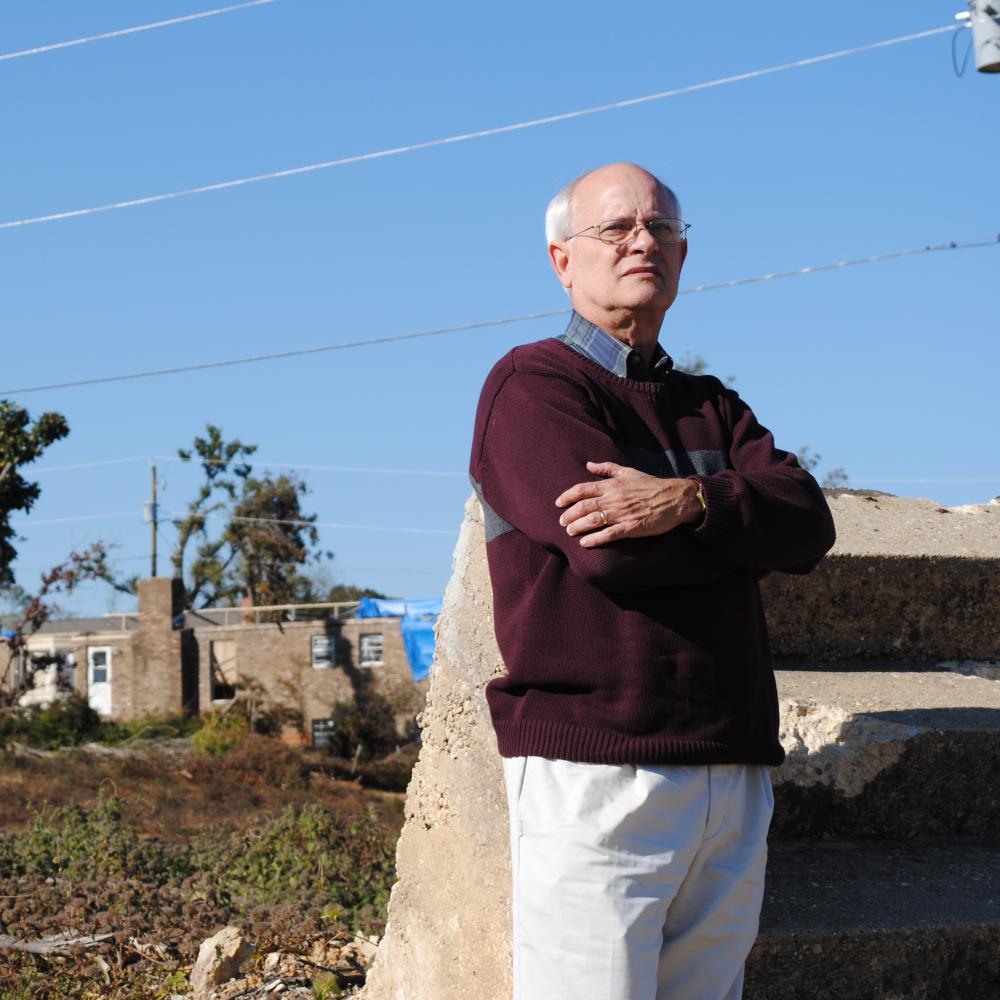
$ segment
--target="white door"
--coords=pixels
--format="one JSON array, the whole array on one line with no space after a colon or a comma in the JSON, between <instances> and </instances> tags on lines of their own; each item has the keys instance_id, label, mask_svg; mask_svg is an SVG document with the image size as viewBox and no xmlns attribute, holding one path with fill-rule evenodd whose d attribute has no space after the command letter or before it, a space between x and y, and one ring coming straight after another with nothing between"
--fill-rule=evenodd
<instances>
[{"instance_id":1,"label":"white door","mask_svg":"<svg viewBox=\"0 0 1000 1000\"><path fill-rule=\"evenodd\" d=\"M111 684L111 663L112 655L110 647L88 647L87 654L88 688L88 703L100 716L110 716L112 709Z\"/></svg>"}]
</instances>

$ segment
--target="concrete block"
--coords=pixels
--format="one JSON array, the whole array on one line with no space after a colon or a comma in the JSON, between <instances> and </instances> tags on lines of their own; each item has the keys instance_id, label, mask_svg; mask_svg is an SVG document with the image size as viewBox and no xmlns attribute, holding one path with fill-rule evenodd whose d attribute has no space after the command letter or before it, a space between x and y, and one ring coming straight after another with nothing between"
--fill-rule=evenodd
<instances>
[{"instance_id":1,"label":"concrete block","mask_svg":"<svg viewBox=\"0 0 1000 1000\"><path fill-rule=\"evenodd\" d=\"M509 866L506 805L500 767L483 691L486 682L503 669L492 628L492 601L486 564L482 512L471 497L455 551L453 572L438 625L437 651L423 723L423 745L407 795L406 820L397 850L398 880L390 898L388 924L364 989L367 1000L440 1000L445 997L505 1000L510 996ZM782 781L788 832L807 821L807 810L821 804L822 795L838 805L864 795L904 760L920 726L910 718L877 719L877 727L842 698L786 687L786 726L796 780ZM974 575L998 564L1000 508L941 514L928 502L832 497L844 561L834 575L840 594L866 589L873 602L882 578L854 557L868 556L869 539L885 536L888 555L904 557L894 598L884 601L875 629L889 631L902 612L892 604L905 593L909 602L920 603L921 593L904 588L906 572L921 556L921 539L941 558L976 559L976 546L983 545L981 565L962 564ZM789 647L819 658L830 643L844 651L858 647L849 627L838 623L837 613L799 595L811 577L790 580L783 628ZM1000 651L985 655L949 645L960 632L937 623L934 640L906 640L895 647L898 653L942 647L941 659L998 660ZM1000 610L995 584L986 580L981 594ZM956 683L989 684L987 679L955 675ZM818 705L840 706L825 722ZM922 727L934 731L945 716L937 715ZM923 706L959 712L961 704ZM997 623L970 616L989 631ZM882 641L861 646L863 653L883 646ZM950 780L959 785L961 772L950 772ZM908 707L906 700L880 713ZM973 605L963 604L952 613L963 613ZM789 603L802 599L805 612ZM902 825L915 831L915 818ZM834 995L821 989L808 996Z\"/></svg>"},{"instance_id":2,"label":"concrete block","mask_svg":"<svg viewBox=\"0 0 1000 1000\"><path fill-rule=\"evenodd\" d=\"M759 936L748 962L744 1000L813 1000L818 997L847 1000L961 1000L996 997L1000 974L1000 844L994 840L951 839L922 842L784 842L772 844Z\"/></svg>"},{"instance_id":3,"label":"concrete block","mask_svg":"<svg viewBox=\"0 0 1000 1000\"><path fill-rule=\"evenodd\" d=\"M947 509L928 500L914 500L861 491L827 491L839 535L834 549L813 573L805 577L773 573L761 585L773 650L778 657L854 658L934 661L947 659L996 660L1000 652L1000 502Z\"/></svg>"},{"instance_id":4,"label":"concrete block","mask_svg":"<svg viewBox=\"0 0 1000 1000\"><path fill-rule=\"evenodd\" d=\"M939 836L948 834L987 835L1000 828L1000 682L971 674L948 670L839 672L831 671L777 671L785 763L774 772L775 812L771 828L772 838L865 836L895 838Z\"/></svg>"},{"instance_id":5,"label":"concrete block","mask_svg":"<svg viewBox=\"0 0 1000 1000\"><path fill-rule=\"evenodd\" d=\"M492 601L486 564L482 514L477 501L470 497L454 556L453 571L437 627L437 644L427 703L422 716L422 747L407 794L405 824L397 848L397 881L390 898L388 924L366 982L366 1000L440 1000L447 997L499 1000L510 996L510 870L506 805L501 768L483 691L486 682L503 669L492 628Z\"/></svg>"}]
</instances>

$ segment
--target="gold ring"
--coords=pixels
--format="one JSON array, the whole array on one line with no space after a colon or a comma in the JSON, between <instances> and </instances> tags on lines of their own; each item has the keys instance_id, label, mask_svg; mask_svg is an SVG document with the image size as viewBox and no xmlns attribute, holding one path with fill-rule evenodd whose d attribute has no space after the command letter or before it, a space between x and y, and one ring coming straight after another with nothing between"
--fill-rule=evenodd
<instances>
[{"instance_id":1,"label":"gold ring","mask_svg":"<svg viewBox=\"0 0 1000 1000\"><path fill-rule=\"evenodd\" d=\"M598 512L601 516L603 524L601 525L604 527L608 526L609 522L606 513L602 509L598 509L597 513Z\"/></svg>"}]
</instances>

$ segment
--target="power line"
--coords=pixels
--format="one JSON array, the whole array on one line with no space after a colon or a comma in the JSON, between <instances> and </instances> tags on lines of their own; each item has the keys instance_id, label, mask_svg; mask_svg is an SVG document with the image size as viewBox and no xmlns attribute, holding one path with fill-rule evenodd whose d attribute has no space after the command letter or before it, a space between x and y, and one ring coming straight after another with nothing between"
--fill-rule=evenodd
<instances>
[{"instance_id":1,"label":"power line","mask_svg":"<svg viewBox=\"0 0 1000 1000\"><path fill-rule=\"evenodd\" d=\"M78 515L59 518L26 520L16 522L11 526L19 529L44 525L51 525L87 521L105 520L141 516L140 512L136 510L116 512L88 515Z\"/></svg>"},{"instance_id":2,"label":"power line","mask_svg":"<svg viewBox=\"0 0 1000 1000\"><path fill-rule=\"evenodd\" d=\"M405 475L435 477L458 477L467 478L467 473L448 470L408 469L294 463L259 460L251 456L239 461L253 467L298 469L314 471L328 471L340 473L360 473L390 475ZM232 460L218 459L192 459L190 464L227 464ZM168 461L181 462L185 461L178 456L156 455L157 461Z\"/></svg>"},{"instance_id":3,"label":"power line","mask_svg":"<svg viewBox=\"0 0 1000 1000\"><path fill-rule=\"evenodd\" d=\"M975 484L1000 483L1000 471L996 475L989 477L969 477L947 478L920 477L914 478L890 478L874 476L850 476L851 482L868 483L899 484Z\"/></svg>"},{"instance_id":4,"label":"power line","mask_svg":"<svg viewBox=\"0 0 1000 1000\"><path fill-rule=\"evenodd\" d=\"M321 527L348 530L355 530L418 534L436 534L453 536L456 530L404 526L356 524L336 522L297 520L236 516L223 513L203 515L214 518L224 517L229 521L256 523L270 523L304 527ZM138 517L142 516L139 510L127 511L36 520L24 520L16 522L12 526L19 529L41 526L90 521ZM170 518L182 519L190 515L186 511L171 513Z\"/></svg>"},{"instance_id":5,"label":"power line","mask_svg":"<svg viewBox=\"0 0 1000 1000\"><path fill-rule=\"evenodd\" d=\"M537 127L662 100L803 67L963 29L961 24L923 31L708 81L596 106L416 143L388 148L236 179L100 205L8 221L0 223L0 230L78 217L155 203L329 169L350 164L396 156L425 149L464 142Z\"/></svg>"},{"instance_id":6,"label":"power line","mask_svg":"<svg viewBox=\"0 0 1000 1000\"><path fill-rule=\"evenodd\" d=\"M31 392L113 382L200 370L232 366L342 350L371 345L396 342L504 325L567 314L569 309L541 312L487 321L477 322L339 344L260 355L236 359L112 376L105 376L84 380L15 389L0 390L0 395Z\"/></svg>"},{"instance_id":7,"label":"power line","mask_svg":"<svg viewBox=\"0 0 1000 1000\"><path fill-rule=\"evenodd\" d=\"M109 383L241 365L350 349L501 326L569 314L569 308L514 316L344 343L210 362L56 383L0 390L0 396L4 396ZM781 272L774 272L685 288L680 290L681 295L700 293L755 283L884 261L928 252L1000 246L1000 234L993 237L948 242L813 265Z\"/></svg>"},{"instance_id":8,"label":"power line","mask_svg":"<svg viewBox=\"0 0 1000 1000\"><path fill-rule=\"evenodd\" d=\"M297 470L322 471L341 473L418 476L453 478L467 478L467 473L447 470L386 468L270 461L251 456L234 464L244 463L257 468L281 468ZM147 456L139 456L99 460L55 466L49 466L29 470L32 476L49 473L85 469L131 463L148 463L152 458L157 461L184 462L178 455L154 454ZM230 460L216 459L192 458L188 464L194 465L209 464L228 464Z\"/></svg>"},{"instance_id":9,"label":"power line","mask_svg":"<svg viewBox=\"0 0 1000 1000\"><path fill-rule=\"evenodd\" d=\"M443 571L439 570L424 570L408 568L390 567L369 567L347 566L337 566L336 570L338 574L349 572L352 573L389 573L407 575L413 575L438 576Z\"/></svg>"},{"instance_id":10,"label":"power line","mask_svg":"<svg viewBox=\"0 0 1000 1000\"><path fill-rule=\"evenodd\" d=\"M243 2L210 10L131 27L45 45L23 50L0 54L0 62L95 42L193 21L257 6L273 3L276 0L248 0Z\"/></svg>"},{"instance_id":11,"label":"power line","mask_svg":"<svg viewBox=\"0 0 1000 1000\"><path fill-rule=\"evenodd\" d=\"M30 470L32 476L54 472L66 471L139 462L148 463L149 458L144 456L131 457L93 461L56 466L48 466Z\"/></svg>"},{"instance_id":12,"label":"power line","mask_svg":"<svg viewBox=\"0 0 1000 1000\"><path fill-rule=\"evenodd\" d=\"M922 253L1000 245L1000 233L994 238L986 238L962 241L951 241L943 243L882 253L864 257L847 259L780 272L775 272L716 283L696 286L681 290L680 294L694 293L717 290L753 283L838 269L916 255Z\"/></svg>"},{"instance_id":13,"label":"power line","mask_svg":"<svg viewBox=\"0 0 1000 1000\"><path fill-rule=\"evenodd\" d=\"M329 528L417 534L430 534L456 536L457 529L439 529L415 527L372 525L285 519L221 515L232 521L254 523L270 523L301 527L325 527Z\"/></svg>"},{"instance_id":14,"label":"power line","mask_svg":"<svg viewBox=\"0 0 1000 1000\"><path fill-rule=\"evenodd\" d=\"M255 460L252 456L247 459L247 464L263 468L279 468L330 471L340 473L365 473L391 475L405 475L468 479L467 471L450 470L406 469L348 466ZM967 477L943 477L890 478L877 476L850 475L851 482L860 483L931 484L976 484L1000 482L1000 471L991 476ZM148 457L110 459L32 470L32 475L47 472L90 468L129 462L148 462L150 457L160 461L183 462L178 456L154 455ZM225 460L199 459L196 464L222 464ZM44 523L33 520L30 524ZM792 274L801 272L786 272Z\"/></svg>"}]
</instances>

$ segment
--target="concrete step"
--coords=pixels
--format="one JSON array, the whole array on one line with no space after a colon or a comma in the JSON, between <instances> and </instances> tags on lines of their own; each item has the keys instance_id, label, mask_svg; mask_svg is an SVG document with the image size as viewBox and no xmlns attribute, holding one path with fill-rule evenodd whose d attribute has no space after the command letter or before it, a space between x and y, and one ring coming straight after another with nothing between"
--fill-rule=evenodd
<instances>
[{"instance_id":1,"label":"concrete step","mask_svg":"<svg viewBox=\"0 0 1000 1000\"><path fill-rule=\"evenodd\" d=\"M826 492L837 527L837 541L829 556L807 577L772 572L761 584L773 650L779 656L945 660L953 659L996 660L1000 652L1000 502L947 509L929 500L909 500L871 491L839 490Z\"/></svg>"},{"instance_id":2,"label":"concrete step","mask_svg":"<svg viewBox=\"0 0 1000 1000\"><path fill-rule=\"evenodd\" d=\"M761 931L747 964L745 1000L995 1000L1000 996L1000 840L955 838L928 841L876 842L869 841L779 842L771 845Z\"/></svg>"},{"instance_id":3,"label":"concrete step","mask_svg":"<svg viewBox=\"0 0 1000 1000\"><path fill-rule=\"evenodd\" d=\"M775 813L771 829L774 839L863 837L900 838L954 835L988 836L1000 830L1000 682L952 670L866 671L780 670L776 673L781 711L781 738L787 754L785 763L774 772Z\"/></svg>"}]
</instances>

